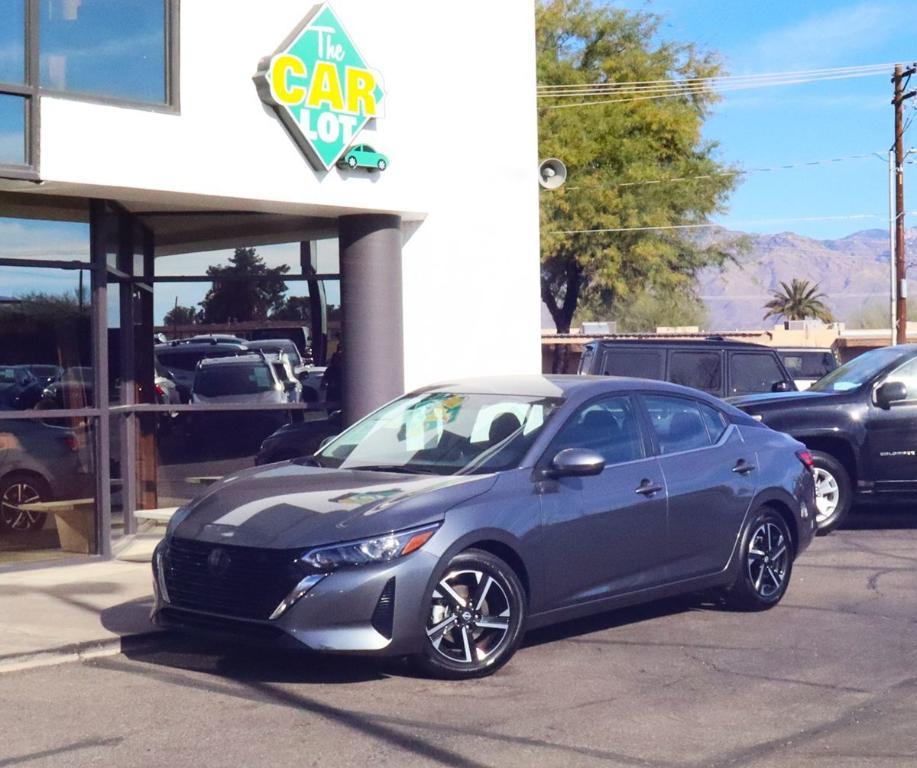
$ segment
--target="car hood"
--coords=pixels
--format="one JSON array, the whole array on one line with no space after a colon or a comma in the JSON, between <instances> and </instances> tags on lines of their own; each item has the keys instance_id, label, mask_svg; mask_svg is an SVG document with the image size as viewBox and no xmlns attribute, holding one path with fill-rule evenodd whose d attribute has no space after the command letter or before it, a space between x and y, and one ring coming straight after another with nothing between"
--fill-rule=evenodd
<instances>
[{"instance_id":1,"label":"car hood","mask_svg":"<svg viewBox=\"0 0 917 768\"><path fill-rule=\"evenodd\" d=\"M285 398L276 390L271 390L249 394L233 394L214 396L208 396L202 395L196 392L192 392L192 402L200 404L252 403L280 403L285 402Z\"/></svg>"},{"instance_id":2,"label":"car hood","mask_svg":"<svg viewBox=\"0 0 917 768\"><path fill-rule=\"evenodd\" d=\"M224 479L186 507L187 517L177 524L174 533L177 537L234 545L281 549L310 547L373 536L439 520L449 508L487 491L495 483L496 475L438 476L352 470L324 469L286 462L244 471Z\"/></svg>"},{"instance_id":3,"label":"car hood","mask_svg":"<svg viewBox=\"0 0 917 768\"><path fill-rule=\"evenodd\" d=\"M775 393L759 393L726 399L730 404L743 410L752 409L758 406L787 405L806 403L811 404L816 400L835 396L839 393L815 392L808 390L791 392Z\"/></svg>"}]
</instances>

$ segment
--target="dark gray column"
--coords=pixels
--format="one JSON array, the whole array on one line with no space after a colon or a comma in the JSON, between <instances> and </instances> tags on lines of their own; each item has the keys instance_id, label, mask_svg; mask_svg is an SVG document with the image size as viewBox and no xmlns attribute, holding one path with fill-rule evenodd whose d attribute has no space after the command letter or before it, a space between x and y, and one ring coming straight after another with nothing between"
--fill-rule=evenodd
<instances>
[{"instance_id":1,"label":"dark gray column","mask_svg":"<svg viewBox=\"0 0 917 768\"><path fill-rule=\"evenodd\" d=\"M403 393L404 384L403 369L402 246L401 218L397 216L379 214L348 215L339 219L339 240L342 284L341 288L343 317L343 355L344 369L342 394L345 423L350 424L389 400Z\"/></svg>"}]
</instances>

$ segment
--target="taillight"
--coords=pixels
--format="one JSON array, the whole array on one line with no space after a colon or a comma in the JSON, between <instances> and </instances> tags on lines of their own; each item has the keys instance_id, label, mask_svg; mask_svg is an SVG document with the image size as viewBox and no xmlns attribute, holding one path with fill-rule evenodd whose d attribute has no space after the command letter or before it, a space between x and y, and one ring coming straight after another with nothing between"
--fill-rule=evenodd
<instances>
[{"instance_id":1,"label":"taillight","mask_svg":"<svg viewBox=\"0 0 917 768\"><path fill-rule=\"evenodd\" d=\"M156 392L160 397L165 398L166 394L162 386L158 384L155 384L154 387Z\"/></svg>"},{"instance_id":2,"label":"taillight","mask_svg":"<svg viewBox=\"0 0 917 768\"><path fill-rule=\"evenodd\" d=\"M62 438L65 445L71 452L77 452L80 447L78 439L76 436L71 434L66 436Z\"/></svg>"},{"instance_id":3,"label":"taillight","mask_svg":"<svg viewBox=\"0 0 917 768\"><path fill-rule=\"evenodd\" d=\"M814 469L814 462L813 458L811 454L808 450L801 450L796 452L796 455L798 458L807 469L812 470Z\"/></svg>"}]
</instances>

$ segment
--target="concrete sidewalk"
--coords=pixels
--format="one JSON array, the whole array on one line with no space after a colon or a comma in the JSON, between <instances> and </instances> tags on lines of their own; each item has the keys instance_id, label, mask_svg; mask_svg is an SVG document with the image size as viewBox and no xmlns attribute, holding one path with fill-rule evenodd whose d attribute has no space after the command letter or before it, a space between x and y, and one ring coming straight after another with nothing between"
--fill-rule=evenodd
<instances>
[{"instance_id":1,"label":"concrete sidewalk","mask_svg":"<svg viewBox=\"0 0 917 768\"><path fill-rule=\"evenodd\" d=\"M0 673L31 667L63 663L93 656L119 653L125 643L139 643L157 631L149 621L152 598L152 576L149 562L90 561L84 564L31 569L0 574Z\"/></svg>"}]
</instances>

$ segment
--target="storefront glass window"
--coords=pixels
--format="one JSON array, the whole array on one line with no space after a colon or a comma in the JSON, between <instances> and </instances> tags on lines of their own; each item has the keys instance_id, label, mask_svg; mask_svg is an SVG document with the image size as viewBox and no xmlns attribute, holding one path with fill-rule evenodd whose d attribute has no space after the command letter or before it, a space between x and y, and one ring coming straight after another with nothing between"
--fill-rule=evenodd
<instances>
[{"instance_id":1,"label":"storefront glass window","mask_svg":"<svg viewBox=\"0 0 917 768\"><path fill-rule=\"evenodd\" d=\"M89 225L85 222L57 221L0 217L0 259L13 259L75 261L90 263L90 248ZM0 294L8 293L7 287L1 283ZM83 285L88 288L88 280Z\"/></svg>"},{"instance_id":2,"label":"storefront glass window","mask_svg":"<svg viewBox=\"0 0 917 768\"><path fill-rule=\"evenodd\" d=\"M93 364L90 326L91 303L89 270L1 266L0 275L3 296L0 300L0 564L96 552L97 542L95 488L94 433L96 418L87 413L41 417L41 411L83 409L93 406ZM58 222L27 222L6 220L0 223L0 233L17 232L16 243L26 249L52 247L56 238L46 236L57 229ZM8 236L0 253L8 257Z\"/></svg>"},{"instance_id":3,"label":"storefront glass window","mask_svg":"<svg viewBox=\"0 0 917 768\"><path fill-rule=\"evenodd\" d=\"M24 44L25 30L25 0L5 0L0 18L0 82L22 83L24 79L24 72L25 50Z\"/></svg>"},{"instance_id":4,"label":"storefront glass window","mask_svg":"<svg viewBox=\"0 0 917 768\"><path fill-rule=\"evenodd\" d=\"M26 99L18 96L4 94L0 94L0 164L7 165L22 165L26 163Z\"/></svg>"},{"instance_id":5,"label":"storefront glass window","mask_svg":"<svg viewBox=\"0 0 917 768\"><path fill-rule=\"evenodd\" d=\"M164 0L46 0L40 4L40 59L41 85L47 89L152 103L164 103L167 99L165 71L166 51L166 12Z\"/></svg>"}]
</instances>

